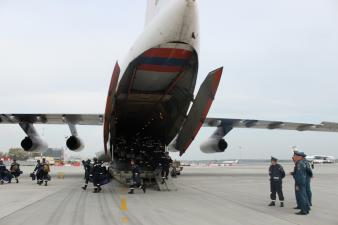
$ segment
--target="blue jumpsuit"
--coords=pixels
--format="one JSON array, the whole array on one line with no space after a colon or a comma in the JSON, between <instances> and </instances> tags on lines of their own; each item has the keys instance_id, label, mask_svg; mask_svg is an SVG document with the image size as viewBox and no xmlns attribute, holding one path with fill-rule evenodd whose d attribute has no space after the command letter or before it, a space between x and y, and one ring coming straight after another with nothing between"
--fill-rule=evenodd
<instances>
[{"instance_id":1,"label":"blue jumpsuit","mask_svg":"<svg viewBox=\"0 0 338 225\"><path fill-rule=\"evenodd\" d=\"M307 213L308 213L310 209L309 202L306 190L306 184L308 175L307 174L307 167L306 162L305 160L301 160L296 163L296 171L294 175L294 176L296 187L298 187L298 190L296 190L296 196L298 195L299 206L302 212Z\"/></svg>"},{"instance_id":2,"label":"blue jumpsuit","mask_svg":"<svg viewBox=\"0 0 338 225\"><path fill-rule=\"evenodd\" d=\"M312 207L312 198L311 183L310 185L311 181L312 176L313 178L313 173L311 167L311 165L309 161L305 160L306 164L307 177L306 182L306 191L310 207L311 205Z\"/></svg>"},{"instance_id":3,"label":"blue jumpsuit","mask_svg":"<svg viewBox=\"0 0 338 225\"><path fill-rule=\"evenodd\" d=\"M6 174L6 172L7 170L5 165L4 164L0 164L0 178L1 184L3 184Z\"/></svg>"},{"instance_id":4,"label":"blue jumpsuit","mask_svg":"<svg viewBox=\"0 0 338 225\"><path fill-rule=\"evenodd\" d=\"M296 182L295 185L295 195L297 204L297 208L300 208L299 197L298 192L296 190ZM297 171L297 165L295 165L294 168L294 170L292 174L295 179L295 175Z\"/></svg>"}]
</instances>

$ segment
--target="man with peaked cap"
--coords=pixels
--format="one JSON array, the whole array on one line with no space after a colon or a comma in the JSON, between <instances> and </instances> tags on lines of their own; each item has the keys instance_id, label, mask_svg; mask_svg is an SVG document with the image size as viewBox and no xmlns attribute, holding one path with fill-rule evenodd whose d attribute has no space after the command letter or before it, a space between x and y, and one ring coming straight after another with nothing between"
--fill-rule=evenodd
<instances>
[{"instance_id":1,"label":"man with peaked cap","mask_svg":"<svg viewBox=\"0 0 338 225\"><path fill-rule=\"evenodd\" d=\"M284 197L282 189L282 180L285 176L285 173L283 167L279 164L277 162L277 158L273 157L271 157L271 164L269 168L270 184L270 189L271 193L270 195L271 201L269 205L270 206L275 206L276 196L277 193L278 195L278 196L280 203L280 207L284 207Z\"/></svg>"},{"instance_id":2,"label":"man with peaked cap","mask_svg":"<svg viewBox=\"0 0 338 225\"><path fill-rule=\"evenodd\" d=\"M308 175L306 161L305 159L306 155L305 153L297 151L294 151L293 159L295 163L295 169L293 174L295 181L295 186L296 198L298 199L298 203L297 203L300 210L300 211L295 214L299 215L306 215L309 213L310 209L309 200L306 191L306 183Z\"/></svg>"}]
</instances>

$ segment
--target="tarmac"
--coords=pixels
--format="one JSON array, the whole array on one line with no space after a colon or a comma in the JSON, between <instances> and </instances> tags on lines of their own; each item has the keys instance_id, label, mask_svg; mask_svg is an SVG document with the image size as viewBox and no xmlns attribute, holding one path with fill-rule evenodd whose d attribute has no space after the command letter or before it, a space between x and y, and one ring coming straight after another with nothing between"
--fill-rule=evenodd
<instances>
[{"instance_id":1,"label":"tarmac","mask_svg":"<svg viewBox=\"0 0 338 225\"><path fill-rule=\"evenodd\" d=\"M185 167L181 175L173 181L177 187L177 191L164 192L148 189L146 194L139 190L133 195L127 195L128 188L114 182L103 187L102 193L96 194L92 192L92 184L86 192L80 188L83 184L82 168L67 167L57 168L52 168L54 176L48 186L39 186L28 177L29 172L34 168L24 168L25 172L18 184L13 183L0 186L0 225L74 225L133 224L138 225L142 224L181 225L189 224L256 225L282 225L307 224L338 225L337 207L338 197L338 165L317 165L314 171L315 176L312 182L313 198L313 206L310 214L306 216L295 215L296 210L292 209L295 205L294 188L293 178L289 175L285 178L283 185L286 200L284 208L267 206L269 202L269 183L267 173L268 165L236 165L225 167L211 167L201 168ZM65 173L65 179L59 179L54 175L60 171ZM286 172L291 172L293 165L284 166Z\"/></svg>"}]
</instances>

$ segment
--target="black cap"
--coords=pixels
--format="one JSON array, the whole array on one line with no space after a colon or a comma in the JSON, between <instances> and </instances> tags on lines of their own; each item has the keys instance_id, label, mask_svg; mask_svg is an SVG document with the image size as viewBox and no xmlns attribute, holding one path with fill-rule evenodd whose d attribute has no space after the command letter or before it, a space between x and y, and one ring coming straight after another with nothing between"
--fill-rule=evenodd
<instances>
[{"instance_id":1,"label":"black cap","mask_svg":"<svg viewBox=\"0 0 338 225\"><path fill-rule=\"evenodd\" d=\"M271 156L271 161L277 161L277 157L276 159L275 157Z\"/></svg>"},{"instance_id":2,"label":"black cap","mask_svg":"<svg viewBox=\"0 0 338 225\"><path fill-rule=\"evenodd\" d=\"M306 157L306 154L303 152L298 151L294 151L294 155L301 156L302 157Z\"/></svg>"}]
</instances>

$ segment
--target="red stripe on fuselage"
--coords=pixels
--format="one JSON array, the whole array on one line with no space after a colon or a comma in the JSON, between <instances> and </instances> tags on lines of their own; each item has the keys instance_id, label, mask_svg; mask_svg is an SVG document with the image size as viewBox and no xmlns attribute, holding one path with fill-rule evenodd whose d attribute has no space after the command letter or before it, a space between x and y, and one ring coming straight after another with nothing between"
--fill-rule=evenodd
<instances>
[{"instance_id":1,"label":"red stripe on fuselage","mask_svg":"<svg viewBox=\"0 0 338 225\"><path fill-rule=\"evenodd\" d=\"M167 58L186 59L190 58L192 55L192 51L187 50L183 49L169 48L154 48L147 50L143 55L143 56L148 57L156 57Z\"/></svg>"}]
</instances>

